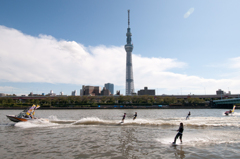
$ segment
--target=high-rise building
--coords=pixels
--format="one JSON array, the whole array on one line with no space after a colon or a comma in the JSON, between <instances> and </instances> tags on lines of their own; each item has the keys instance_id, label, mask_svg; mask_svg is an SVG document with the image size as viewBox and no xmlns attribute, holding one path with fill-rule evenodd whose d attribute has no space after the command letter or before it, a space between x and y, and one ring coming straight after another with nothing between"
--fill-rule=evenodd
<instances>
[{"instance_id":1,"label":"high-rise building","mask_svg":"<svg viewBox=\"0 0 240 159\"><path fill-rule=\"evenodd\" d=\"M80 89L80 94L81 96L86 95L94 96L99 95L101 95L101 87L97 86L87 86L83 85L81 91Z\"/></svg>"},{"instance_id":2,"label":"high-rise building","mask_svg":"<svg viewBox=\"0 0 240 159\"><path fill-rule=\"evenodd\" d=\"M114 84L108 83L107 83L104 85L106 89L108 89L111 93L113 96L114 92Z\"/></svg>"},{"instance_id":3,"label":"high-rise building","mask_svg":"<svg viewBox=\"0 0 240 159\"><path fill-rule=\"evenodd\" d=\"M130 94L134 93L134 84L133 77L132 60L132 54L133 46L131 42L131 37L132 35L130 31L130 10L128 10L128 26L126 35L127 37L127 44L125 45L125 49L127 53L126 60L126 95L132 95Z\"/></svg>"},{"instance_id":4,"label":"high-rise building","mask_svg":"<svg viewBox=\"0 0 240 159\"><path fill-rule=\"evenodd\" d=\"M105 96L109 96L111 94L110 90L106 89L106 87L103 87L103 90L101 91L101 95Z\"/></svg>"},{"instance_id":5,"label":"high-rise building","mask_svg":"<svg viewBox=\"0 0 240 159\"><path fill-rule=\"evenodd\" d=\"M76 96L77 94L77 90L73 90L75 91L72 91L72 96Z\"/></svg>"}]
</instances>

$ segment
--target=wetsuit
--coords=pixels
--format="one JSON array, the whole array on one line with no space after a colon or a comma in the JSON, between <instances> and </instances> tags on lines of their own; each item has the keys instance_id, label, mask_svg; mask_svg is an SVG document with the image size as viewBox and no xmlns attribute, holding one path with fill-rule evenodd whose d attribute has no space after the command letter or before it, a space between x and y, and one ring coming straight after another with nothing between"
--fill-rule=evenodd
<instances>
[{"instance_id":1,"label":"wetsuit","mask_svg":"<svg viewBox=\"0 0 240 159\"><path fill-rule=\"evenodd\" d=\"M183 127L179 127L178 131L177 129L178 132L176 136L175 135L174 143L176 143L177 138L180 137L181 142L182 140L182 134L184 130Z\"/></svg>"},{"instance_id":2,"label":"wetsuit","mask_svg":"<svg viewBox=\"0 0 240 159\"><path fill-rule=\"evenodd\" d=\"M126 114L124 114L122 120L122 124L125 118Z\"/></svg>"},{"instance_id":3,"label":"wetsuit","mask_svg":"<svg viewBox=\"0 0 240 159\"><path fill-rule=\"evenodd\" d=\"M137 116L136 112L133 119L134 120L135 120Z\"/></svg>"},{"instance_id":4,"label":"wetsuit","mask_svg":"<svg viewBox=\"0 0 240 159\"><path fill-rule=\"evenodd\" d=\"M189 112L186 118L186 121L188 119L191 114L190 112Z\"/></svg>"}]
</instances>

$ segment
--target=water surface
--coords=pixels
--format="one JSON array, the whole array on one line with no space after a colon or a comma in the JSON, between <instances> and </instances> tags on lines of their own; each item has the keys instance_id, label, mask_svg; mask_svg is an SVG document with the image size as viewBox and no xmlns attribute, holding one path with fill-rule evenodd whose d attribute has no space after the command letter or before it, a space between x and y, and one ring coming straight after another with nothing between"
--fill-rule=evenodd
<instances>
[{"instance_id":1,"label":"water surface","mask_svg":"<svg viewBox=\"0 0 240 159\"><path fill-rule=\"evenodd\" d=\"M60 158L153 158L240 158L240 135L239 131L240 125L239 121L240 117L240 111L236 110L233 115L225 116L224 113L227 110L219 109L157 109L120 109L100 110L96 109L92 110L81 109L73 110L42 110L40 109L36 111L36 116L43 119L39 119L32 121L15 123L11 121L5 116L18 114L20 110L0 110L0 157L5 159L16 158L32 158L36 159L47 158L55 159ZM177 132L180 122L184 123L183 141L182 145L177 139L178 146L171 145ZM122 118L124 112L128 114L123 124L119 124ZM191 112L190 120L186 120L186 116L190 110ZM139 112L136 120L132 120L135 112Z\"/></svg>"}]
</instances>

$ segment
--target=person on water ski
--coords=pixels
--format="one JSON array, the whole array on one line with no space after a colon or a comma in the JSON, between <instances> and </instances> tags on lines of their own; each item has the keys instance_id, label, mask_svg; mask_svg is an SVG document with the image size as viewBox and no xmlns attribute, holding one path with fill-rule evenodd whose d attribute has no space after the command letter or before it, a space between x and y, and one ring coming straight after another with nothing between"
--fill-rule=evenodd
<instances>
[{"instance_id":1,"label":"person on water ski","mask_svg":"<svg viewBox=\"0 0 240 159\"><path fill-rule=\"evenodd\" d=\"M191 116L190 110L186 118L186 120L189 119L190 114Z\"/></svg>"},{"instance_id":2,"label":"person on water ski","mask_svg":"<svg viewBox=\"0 0 240 159\"><path fill-rule=\"evenodd\" d=\"M179 136L181 142L182 144L182 135L184 134L182 134L184 130L183 123L180 123L180 126L178 130L177 129L178 132L175 137L173 144L176 144L176 141Z\"/></svg>"},{"instance_id":3,"label":"person on water ski","mask_svg":"<svg viewBox=\"0 0 240 159\"><path fill-rule=\"evenodd\" d=\"M135 112L133 120L135 120L137 116L137 112Z\"/></svg>"},{"instance_id":4,"label":"person on water ski","mask_svg":"<svg viewBox=\"0 0 240 159\"><path fill-rule=\"evenodd\" d=\"M124 120L126 116L126 113L124 113L122 120L121 124L122 123L124 123Z\"/></svg>"}]
</instances>

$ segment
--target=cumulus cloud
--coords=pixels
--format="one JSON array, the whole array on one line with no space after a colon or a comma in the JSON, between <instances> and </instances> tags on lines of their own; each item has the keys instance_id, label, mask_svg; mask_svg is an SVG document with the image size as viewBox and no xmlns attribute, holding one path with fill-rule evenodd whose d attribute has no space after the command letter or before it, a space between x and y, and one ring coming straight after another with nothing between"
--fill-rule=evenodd
<instances>
[{"instance_id":1,"label":"cumulus cloud","mask_svg":"<svg viewBox=\"0 0 240 159\"><path fill-rule=\"evenodd\" d=\"M0 55L1 59L0 70L1 75L0 80L8 82L36 82L59 83L84 84L94 84L96 85L101 84L107 81L111 81L117 85L124 85L125 77L125 69L126 53L123 46L118 47L114 46L109 47L103 46L92 46L86 47L74 41L56 40L53 36L41 35L37 37L26 35L17 30L1 26L0 27L0 41L1 45L0 50ZM141 77L150 72L159 72L177 67L184 67L185 64L174 59L152 58L142 57L138 55L133 55L134 63L134 72Z\"/></svg>"},{"instance_id":2,"label":"cumulus cloud","mask_svg":"<svg viewBox=\"0 0 240 159\"><path fill-rule=\"evenodd\" d=\"M184 18L188 18L194 11L194 8L190 8L184 15Z\"/></svg>"},{"instance_id":3,"label":"cumulus cloud","mask_svg":"<svg viewBox=\"0 0 240 159\"><path fill-rule=\"evenodd\" d=\"M61 83L66 84L89 85L102 85L108 82L115 83L113 84L124 88L125 84L126 54L123 46L113 46L109 47L103 46L85 46L74 41L58 40L51 36L45 35L40 35L36 37L24 34L16 29L8 28L4 26L0 26L0 82L28 82L51 83L56 84ZM214 92L221 86L226 85L229 87L240 88L240 84L238 84L237 80L225 79L221 79L217 80L213 79L206 79L195 76L190 76L173 72L174 69L183 69L187 67L187 64L176 59L156 57L151 58L133 54L133 70L135 89L138 90L146 86L152 89L160 88L174 92L181 89L185 92L193 92L203 94L204 86L209 91Z\"/></svg>"}]
</instances>

